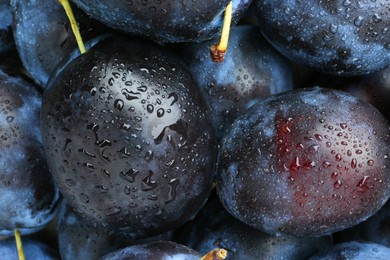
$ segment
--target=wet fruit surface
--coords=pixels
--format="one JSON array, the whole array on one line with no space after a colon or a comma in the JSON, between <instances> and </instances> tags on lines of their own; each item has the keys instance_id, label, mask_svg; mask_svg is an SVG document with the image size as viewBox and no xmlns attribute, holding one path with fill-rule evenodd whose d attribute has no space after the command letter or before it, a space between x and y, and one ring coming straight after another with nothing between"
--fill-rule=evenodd
<instances>
[{"instance_id":1,"label":"wet fruit surface","mask_svg":"<svg viewBox=\"0 0 390 260\"><path fill-rule=\"evenodd\" d=\"M217 186L222 202L231 213L249 225L273 233L285 233L298 236L319 236L354 225L374 214L385 203L389 196L390 176L387 169L389 166L388 157L390 150L389 126L385 118L370 105L339 91L315 88L285 93L268 98L256 105L245 115L238 118L222 142L217 179Z\"/></svg>"},{"instance_id":2,"label":"wet fruit surface","mask_svg":"<svg viewBox=\"0 0 390 260\"><path fill-rule=\"evenodd\" d=\"M106 0L91 1L79 0L74 0L75 3L88 14L113 28L158 41L159 42L191 42L195 41L199 42L214 37L219 34L222 26L223 17L222 15L229 0L205 1L200 1L184 0L180 1L166 0L143 1L121 0L114 1ZM239 18L250 4L251 0L234 0L232 5L233 11L233 22L236 23Z\"/></svg>"},{"instance_id":3,"label":"wet fruit surface","mask_svg":"<svg viewBox=\"0 0 390 260\"><path fill-rule=\"evenodd\" d=\"M31 84L18 76L12 76L0 70L0 198L0 235L7 236L13 234L13 229L19 228L22 234L31 233L43 228L54 218L58 199L58 191L55 187L44 156L40 126L35 122L39 122L39 111L41 103L41 97Z\"/></svg>"},{"instance_id":4,"label":"wet fruit surface","mask_svg":"<svg viewBox=\"0 0 390 260\"><path fill-rule=\"evenodd\" d=\"M384 68L390 64L390 0L365 1L336 0L332 1L314 1L312 5L308 5L306 1L292 0L265 0L257 2L259 23L263 32L276 48L295 62L304 64L324 72L342 75L357 75L370 73Z\"/></svg>"},{"instance_id":5,"label":"wet fruit surface","mask_svg":"<svg viewBox=\"0 0 390 260\"><path fill-rule=\"evenodd\" d=\"M50 82L49 89L45 92L42 113L42 121L45 149L50 167L63 194L76 211L108 231L134 238L164 232L188 220L200 209L209 194L214 174L216 151L213 128L207 113L207 109L201 95L182 62L175 56L157 45L144 40L126 41L122 39L108 39L74 61L60 72L57 77Z\"/></svg>"}]
</instances>

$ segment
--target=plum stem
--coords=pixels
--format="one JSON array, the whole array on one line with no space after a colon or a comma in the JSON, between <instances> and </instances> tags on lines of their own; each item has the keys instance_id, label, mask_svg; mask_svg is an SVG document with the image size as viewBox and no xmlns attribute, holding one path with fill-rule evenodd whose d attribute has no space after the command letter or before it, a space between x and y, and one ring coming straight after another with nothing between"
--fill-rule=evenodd
<instances>
[{"instance_id":1,"label":"plum stem","mask_svg":"<svg viewBox=\"0 0 390 260\"><path fill-rule=\"evenodd\" d=\"M229 36L231 27L232 15L232 1L230 1L225 10L224 19L221 36L219 44L212 45L210 48L211 59L215 62L220 63L223 61L225 56L228 44Z\"/></svg>"},{"instance_id":2,"label":"plum stem","mask_svg":"<svg viewBox=\"0 0 390 260\"><path fill-rule=\"evenodd\" d=\"M80 34L78 26L71 7L68 0L58 0L64 8L70 22L73 33L75 37L81 54L85 53L86 51L84 44L84 43Z\"/></svg>"},{"instance_id":3,"label":"plum stem","mask_svg":"<svg viewBox=\"0 0 390 260\"><path fill-rule=\"evenodd\" d=\"M205 255L200 258L200 260L221 260L226 259L227 255L227 250L221 248L218 248L214 249Z\"/></svg>"},{"instance_id":4,"label":"plum stem","mask_svg":"<svg viewBox=\"0 0 390 260\"><path fill-rule=\"evenodd\" d=\"M19 260L25 260L24 252L23 250L21 237L20 232L18 229L14 229L14 234L17 248Z\"/></svg>"}]
</instances>

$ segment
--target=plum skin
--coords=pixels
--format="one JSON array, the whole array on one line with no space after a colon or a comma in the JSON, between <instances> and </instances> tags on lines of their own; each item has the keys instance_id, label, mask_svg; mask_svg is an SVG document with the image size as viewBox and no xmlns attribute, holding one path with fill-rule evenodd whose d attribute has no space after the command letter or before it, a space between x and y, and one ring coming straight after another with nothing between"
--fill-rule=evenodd
<instances>
[{"instance_id":1,"label":"plum skin","mask_svg":"<svg viewBox=\"0 0 390 260\"><path fill-rule=\"evenodd\" d=\"M20 76L12 75L0 69L0 134L1 138L0 145L0 209L0 236L13 236L13 230L17 227L22 235L30 234L44 228L56 215L59 198L59 192L54 183L45 159L40 128L38 123L41 104L41 96L33 85Z\"/></svg>"},{"instance_id":2,"label":"plum skin","mask_svg":"<svg viewBox=\"0 0 390 260\"><path fill-rule=\"evenodd\" d=\"M270 233L283 233L296 236L322 236L354 225L368 218L382 207L390 195L390 177L388 170L390 163L387 157L390 151L389 125L386 119L371 105L339 91L314 88L293 91L270 97L255 105L245 114L238 118L222 141L218 162L217 181L217 190L222 203L231 214L251 226Z\"/></svg>"},{"instance_id":3,"label":"plum skin","mask_svg":"<svg viewBox=\"0 0 390 260\"><path fill-rule=\"evenodd\" d=\"M257 17L263 33L270 42L283 54L295 62L306 65L326 73L348 76L367 74L380 70L390 65L390 36L388 29L390 22L389 8L390 4L387 0L367 1L345 1L341 0L313 1L312 5L308 5L306 1L290 0L262 0L256 1L257 11Z\"/></svg>"},{"instance_id":4,"label":"plum skin","mask_svg":"<svg viewBox=\"0 0 390 260\"><path fill-rule=\"evenodd\" d=\"M51 80L44 94L41 118L45 152L49 162L49 166L62 193L72 207L88 221L109 233L132 238L139 238L165 232L187 221L200 209L211 191L216 159L216 145L212 124L207 112L207 107L196 85L180 59L160 46L147 41L112 38L101 42L86 53L75 59Z\"/></svg>"},{"instance_id":5,"label":"plum skin","mask_svg":"<svg viewBox=\"0 0 390 260\"><path fill-rule=\"evenodd\" d=\"M79 7L92 17L113 28L135 35L148 38L158 42L198 42L212 38L219 34L222 27L224 9L230 0L206 1L200 1L184 0L179 2L170 0L140 1L116 0L118 1L98 0L94 1L78 0L73 0ZM237 23L239 19L251 2L250 0L232 0L232 18L233 24Z\"/></svg>"}]
</instances>

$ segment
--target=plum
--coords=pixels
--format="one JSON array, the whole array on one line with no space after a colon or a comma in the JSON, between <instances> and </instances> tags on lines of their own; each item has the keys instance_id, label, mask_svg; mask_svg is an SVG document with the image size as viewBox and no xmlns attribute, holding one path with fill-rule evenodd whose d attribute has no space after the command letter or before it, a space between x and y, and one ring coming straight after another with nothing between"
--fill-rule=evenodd
<instances>
[{"instance_id":1,"label":"plum","mask_svg":"<svg viewBox=\"0 0 390 260\"><path fill-rule=\"evenodd\" d=\"M388 121L371 105L341 91L319 88L311 88L292 91L272 96L261 101L236 120L222 141L218 163L217 188L221 201L230 213L250 226L274 234L282 233L297 236L322 236L355 225L371 216L383 206L390 195L390 176L389 172L390 132Z\"/></svg>"},{"instance_id":2,"label":"plum","mask_svg":"<svg viewBox=\"0 0 390 260\"><path fill-rule=\"evenodd\" d=\"M319 254L308 259L311 260L331 260L335 259L340 260L360 260L369 259L382 260L386 260L390 258L390 248L378 244L365 242L349 241L351 242L347 242L335 245L334 247Z\"/></svg>"},{"instance_id":3,"label":"plum","mask_svg":"<svg viewBox=\"0 0 390 260\"><path fill-rule=\"evenodd\" d=\"M183 245L168 241L158 241L145 244L134 245L126 248L120 249L114 252L108 254L102 257L101 260L118 260L122 259L133 260L147 260L152 259L161 260L170 259L193 260L199 260L201 256L199 253L192 249Z\"/></svg>"},{"instance_id":4,"label":"plum","mask_svg":"<svg viewBox=\"0 0 390 260\"><path fill-rule=\"evenodd\" d=\"M0 70L0 199L0 235L8 236L13 235L13 229L20 229L21 234L29 234L45 227L55 216L59 194L47 166L42 144L42 139L39 122L39 114L41 106L41 96L35 87L21 77L12 76Z\"/></svg>"},{"instance_id":5,"label":"plum","mask_svg":"<svg viewBox=\"0 0 390 260\"><path fill-rule=\"evenodd\" d=\"M72 208L93 224L112 234L122 235L131 238L139 238L165 232L187 221L195 215L205 202L211 190L215 171L217 146L214 135L214 128L208 113L208 108L199 90L183 62L171 52L159 45L146 40L134 39L126 39L118 37L105 39L71 62L52 77L44 93L41 117L45 152L50 168L63 195Z\"/></svg>"},{"instance_id":6,"label":"plum","mask_svg":"<svg viewBox=\"0 0 390 260\"><path fill-rule=\"evenodd\" d=\"M33 80L44 89L51 74L57 65L71 52L77 48L76 40L71 29L70 23L62 7L57 1L49 0L34 1L28 0L11 0L12 5L14 24L14 33L16 45L21 59L25 68ZM90 40L98 36L103 34L107 31L106 27L96 21L89 19L79 8L73 8L84 40Z\"/></svg>"},{"instance_id":7,"label":"plum","mask_svg":"<svg viewBox=\"0 0 390 260\"><path fill-rule=\"evenodd\" d=\"M114 1L106 0L89 1L83 0L73 0L76 4L88 14L111 27L117 29L137 35L153 39L159 42L199 42L214 37L219 34L222 26L223 14L225 8L230 0L206 1L194 1L190 0L176 1L171 0L139 1L118 0ZM232 0L233 14L233 22L236 23L249 5L252 0Z\"/></svg>"},{"instance_id":8,"label":"plum","mask_svg":"<svg viewBox=\"0 0 390 260\"><path fill-rule=\"evenodd\" d=\"M268 40L282 53L295 62L301 63L327 73L342 75L358 75L372 73L390 65L390 33L388 32L390 24L390 2L387 0L365 1L336 0L314 1L310 2L298 0L256 0L258 10L257 15L261 30Z\"/></svg>"}]
</instances>

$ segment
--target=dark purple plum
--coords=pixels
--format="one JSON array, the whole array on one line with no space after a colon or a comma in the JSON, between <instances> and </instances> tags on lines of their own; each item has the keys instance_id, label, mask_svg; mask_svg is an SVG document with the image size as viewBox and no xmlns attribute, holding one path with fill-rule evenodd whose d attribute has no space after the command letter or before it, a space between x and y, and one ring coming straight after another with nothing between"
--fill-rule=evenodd
<instances>
[{"instance_id":1,"label":"dark purple plum","mask_svg":"<svg viewBox=\"0 0 390 260\"><path fill-rule=\"evenodd\" d=\"M285 59L280 56L265 40L258 32L257 28L249 25L232 27L230 35L229 46L223 63L216 63L211 60L209 48L213 43L218 41L218 39L197 43L187 44L184 49L183 53L195 80L198 84L203 92L206 99L210 105L212 114L216 127L218 140L220 139L237 116L259 100L267 96L289 90L293 88L291 69Z\"/></svg>"},{"instance_id":2,"label":"dark purple plum","mask_svg":"<svg viewBox=\"0 0 390 260\"><path fill-rule=\"evenodd\" d=\"M161 240L170 240L172 237L172 232L165 233L155 237L150 237L138 240L125 239L115 235L109 235L105 232L92 226L84 219L77 214L69 207L65 201L62 202L58 220L58 237L59 249L62 260L85 259L97 259L110 252L126 246L143 243Z\"/></svg>"},{"instance_id":3,"label":"dark purple plum","mask_svg":"<svg viewBox=\"0 0 390 260\"><path fill-rule=\"evenodd\" d=\"M250 226L274 234L282 233L297 236L322 236L355 225L371 216L383 206L390 195L390 175L387 169L390 165L388 158L390 150L390 133L388 121L371 105L341 91L317 88L312 88L287 92L267 98L255 105L246 113L238 118L222 141L219 159L219 167L217 175L217 188L221 201L230 213Z\"/></svg>"},{"instance_id":4,"label":"dark purple plum","mask_svg":"<svg viewBox=\"0 0 390 260\"><path fill-rule=\"evenodd\" d=\"M316 1L311 2L296 0L256 0L258 11L257 15L262 32L279 51L295 62L301 63L327 73L342 75L358 75L371 73L384 68L390 65L390 2L387 0L365 1L336 0Z\"/></svg>"},{"instance_id":5,"label":"dark purple plum","mask_svg":"<svg viewBox=\"0 0 390 260\"><path fill-rule=\"evenodd\" d=\"M26 259L49 260L60 260L58 253L53 249L41 242L29 239L23 238L22 241L24 255L26 256ZM14 238L9 238L4 240L0 240L0 254L2 259L13 260L19 260L18 252Z\"/></svg>"},{"instance_id":6,"label":"dark purple plum","mask_svg":"<svg viewBox=\"0 0 390 260\"><path fill-rule=\"evenodd\" d=\"M199 42L214 37L220 33L222 27L223 15L224 11L230 0L206 1L200 1L184 0L180 1L168 0L141 1L115 0L117 1L105 0L90 1L84 0L73 0L78 6L93 17L113 28L162 42L191 42L195 41ZM252 0L232 0L233 16L233 23L236 23L249 5Z\"/></svg>"},{"instance_id":7,"label":"dark purple plum","mask_svg":"<svg viewBox=\"0 0 390 260\"><path fill-rule=\"evenodd\" d=\"M134 238L143 237L165 232L191 219L202 206L210 193L214 176L217 150L213 127L205 101L182 60L163 47L145 40L126 40L122 38L111 38L103 41L71 62L51 79L44 93L41 117L45 152L50 168L63 195L72 208L93 224L113 234Z\"/></svg>"},{"instance_id":8,"label":"dark purple plum","mask_svg":"<svg viewBox=\"0 0 390 260\"><path fill-rule=\"evenodd\" d=\"M322 253L308 259L313 260L335 260L333 259L342 260L364 260L368 259L383 260L388 260L390 257L390 248L377 244L373 243L352 241L351 242L347 242L335 245L333 248L327 250Z\"/></svg>"},{"instance_id":9,"label":"dark purple plum","mask_svg":"<svg viewBox=\"0 0 390 260\"><path fill-rule=\"evenodd\" d=\"M77 48L77 44L71 28L70 23L62 6L58 1L48 0L35 1L27 0L12 0L12 6L14 18L14 31L16 46L24 66L34 81L43 88L45 88L49 77L57 65L71 52ZM82 11L77 8L73 10L79 25L81 34L86 41L105 33L107 30L104 26L96 21L89 19Z\"/></svg>"},{"instance_id":10,"label":"dark purple plum","mask_svg":"<svg viewBox=\"0 0 390 260\"><path fill-rule=\"evenodd\" d=\"M152 259L159 260L173 259L188 260L199 260L201 256L199 253L190 248L183 245L168 241L158 241L145 244L134 245L126 248L120 249L114 252L108 254L102 257L101 260L118 260L122 259L131 260L148 260Z\"/></svg>"},{"instance_id":11,"label":"dark purple plum","mask_svg":"<svg viewBox=\"0 0 390 260\"><path fill-rule=\"evenodd\" d=\"M39 122L39 114L41 106L41 96L31 84L19 77L11 76L0 70L0 193L0 235L7 236L13 235L13 230L17 228L23 234L31 233L43 228L54 218L59 195L47 166L42 144L42 139Z\"/></svg>"},{"instance_id":12,"label":"dark purple plum","mask_svg":"<svg viewBox=\"0 0 390 260\"><path fill-rule=\"evenodd\" d=\"M0 53L8 51L14 47L14 43L12 27L12 13L11 9L10 0L0 0Z\"/></svg>"},{"instance_id":13,"label":"dark purple plum","mask_svg":"<svg viewBox=\"0 0 390 260\"><path fill-rule=\"evenodd\" d=\"M218 198L214 198L209 200L197 215L195 219L187 223L175 233L181 233L177 241L197 251L201 254L205 254L217 247L225 249L228 252L226 260L233 259L240 259L244 260L251 259L287 259L291 260L306 259L310 256L317 253L326 248L329 248L332 244L332 240L331 236L327 236L318 238L298 238L284 235L276 236L265 233L249 226L236 219L227 212L219 202Z\"/></svg>"}]
</instances>

